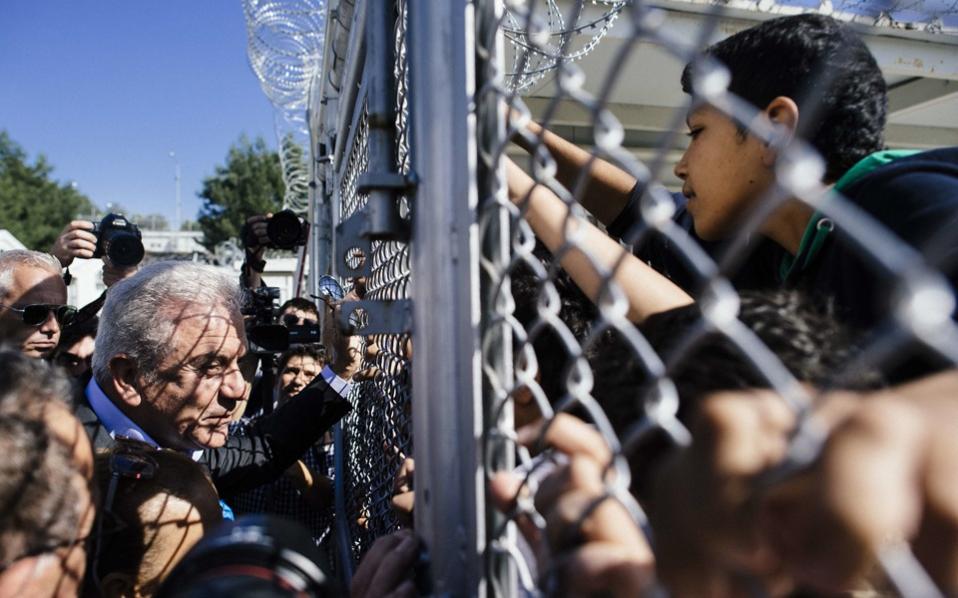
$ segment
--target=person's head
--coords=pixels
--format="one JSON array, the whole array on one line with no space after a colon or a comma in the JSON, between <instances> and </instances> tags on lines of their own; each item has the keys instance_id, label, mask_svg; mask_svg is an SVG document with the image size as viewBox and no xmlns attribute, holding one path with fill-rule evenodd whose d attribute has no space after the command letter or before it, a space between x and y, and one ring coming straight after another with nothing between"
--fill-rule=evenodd
<instances>
[{"instance_id":1,"label":"person's head","mask_svg":"<svg viewBox=\"0 0 958 598\"><path fill-rule=\"evenodd\" d=\"M63 368L72 378L81 378L87 375L91 370L96 335L99 319L96 315L64 327L57 347L50 359L52 363Z\"/></svg>"},{"instance_id":2,"label":"person's head","mask_svg":"<svg viewBox=\"0 0 958 598\"><path fill-rule=\"evenodd\" d=\"M822 156L826 164L824 183L833 183L859 160L884 147L883 132L886 118L887 94L883 75L863 41L849 27L821 14L805 14L771 19L710 46L705 53L725 65L731 74L728 90L760 110L759 118L767 119L788 136L800 133ZM737 123L706 104L688 114L691 143L674 171L682 180L698 235L712 241L728 236L736 221L772 183L777 150L746 131L746 123ZM682 73L682 88L687 93L695 92L695 68L689 64Z\"/></svg>"},{"instance_id":3,"label":"person's head","mask_svg":"<svg viewBox=\"0 0 958 598\"><path fill-rule=\"evenodd\" d=\"M295 297L288 300L280 306L279 313L279 319L282 324L289 327L305 325L309 324L314 325L318 323L319 319L319 312L315 303L308 299L301 297Z\"/></svg>"},{"instance_id":4,"label":"person's head","mask_svg":"<svg viewBox=\"0 0 958 598\"><path fill-rule=\"evenodd\" d=\"M10 250L0 253L0 341L17 345L24 354L36 358L46 357L56 348L61 330L61 323L57 317L63 318L65 311L55 309L65 304L67 297L66 287L62 279L62 269L57 259L51 255L41 252L25 250Z\"/></svg>"},{"instance_id":5,"label":"person's head","mask_svg":"<svg viewBox=\"0 0 958 598\"><path fill-rule=\"evenodd\" d=\"M92 525L94 512L91 487L93 453L87 435L64 402L70 387L65 377L44 362L28 358L14 350L0 349L0 451L5 456L0 465L0 595L76 595L83 577L86 559L85 542Z\"/></svg>"},{"instance_id":6,"label":"person's head","mask_svg":"<svg viewBox=\"0 0 958 598\"><path fill-rule=\"evenodd\" d=\"M325 352L319 345L307 344L305 345L295 345L280 355L277 365L277 372L276 387L277 399L280 404L296 395L320 373L325 364Z\"/></svg>"},{"instance_id":7,"label":"person's head","mask_svg":"<svg viewBox=\"0 0 958 598\"><path fill-rule=\"evenodd\" d=\"M743 291L740 295L739 318L781 362L798 381L817 387L825 385L851 361L857 350L848 332L833 315L830 305L816 303L795 289L767 291ZM712 392L771 387L767 379L728 336L718 331L708 331L683 358L673 365L668 374L675 384L681 401L680 419L687 421L699 399ZM614 342L602 346L594 364L596 383L594 391L596 398L609 404L607 411L614 426L622 430L642 416L635 401L648 381L648 376L643 366L623 343ZM699 307L692 304L652 315L637 327L654 350L666 360L684 338L703 319ZM881 384L881 378L873 370L861 370L841 379L846 388L870 388Z\"/></svg>"},{"instance_id":8,"label":"person's head","mask_svg":"<svg viewBox=\"0 0 958 598\"><path fill-rule=\"evenodd\" d=\"M239 361L246 352L245 330L241 314L242 296L230 274L216 268L187 262L158 262L144 267L135 275L118 283L110 289L102 311L93 360L94 377L98 384L116 405L161 446L184 450L222 446L226 440L230 421L238 402L246 399L247 383L239 368Z\"/></svg>"},{"instance_id":9,"label":"person's head","mask_svg":"<svg viewBox=\"0 0 958 598\"><path fill-rule=\"evenodd\" d=\"M531 346L535 353L538 370L536 381L551 404L558 401L566 394L565 375L571 363L571 355L564 341L565 335L552 325L542 325L533 333L536 322L542 322L545 311L540 301L546 291L545 282L528 265L520 264L511 274L511 291L515 306L514 315L517 320L530 335ZM551 281L558 298L558 317L577 343L584 342L591 330L591 325L598 313L594 304L587 298L564 270L556 269ZM517 426L527 425L542 415L529 389L524 387L514 394L515 421ZM553 262L546 249L540 245L533 253L548 272ZM592 347L586 347L586 355L590 354ZM525 360L518 354L520 365ZM516 343L515 350L521 350L520 346Z\"/></svg>"},{"instance_id":10,"label":"person's head","mask_svg":"<svg viewBox=\"0 0 958 598\"><path fill-rule=\"evenodd\" d=\"M96 477L101 495L108 498L111 483L115 486L112 501L101 506L102 521L97 569L89 573L96 576L105 597L134 596L152 596L172 569L202 536L223 520L215 488L204 469L184 454L168 450L156 450L142 443L123 441L115 449L96 456ZM136 460L135 469L141 472L138 478L125 474L131 460Z\"/></svg>"},{"instance_id":11,"label":"person's head","mask_svg":"<svg viewBox=\"0 0 958 598\"><path fill-rule=\"evenodd\" d=\"M829 305L820 305L795 290L742 291L739 318L768 348L798 381L817 387L831 383L833 377L852 361L858 349L847 331L833 315ZM672 365L668 373L678 392L679 402L678 419L687 425L692 422L701 399L713 392L771 387L769 381L731 339L716 330L704 334L682 358ZM593 361L595 376L594 396L599 401L616 431L622 435L645 416L641 400L650 382L646 369L626 344L617 338L603 346ZM638 327L654 350L668 363L671 354L702 319L699 307L694 304L654 314ZM872 369L860 368L842 377L842 387L856 389L873 388L883 384L880 375ZM641 469L647 460L655 460L668 443L656 442L655 447L647 446L630 460L634 468ZM639 487L648 480L637 474L634 484Z\"/></svg>"}]
</instances>

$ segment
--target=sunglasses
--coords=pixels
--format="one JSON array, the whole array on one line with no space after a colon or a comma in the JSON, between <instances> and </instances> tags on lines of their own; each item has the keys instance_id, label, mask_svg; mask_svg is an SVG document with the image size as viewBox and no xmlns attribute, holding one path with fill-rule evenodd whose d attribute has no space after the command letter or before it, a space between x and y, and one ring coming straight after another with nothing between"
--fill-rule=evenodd
<instances>
[{"instance_id":1,"label":"sunglasses","mask_svg":"<svg viewBox=\"0 0 958 598\"><path fill-rule=\"evenodd\" d=\"M71 305L41 304L32 304L21 307L23 308L7 305L0 305L19 315L24 324L31 326L40 326L46 321L49 313L53 312L58 323L62 326L66 326L73 322L77 313L77 308Z\"/></svg>"}]
</instances>

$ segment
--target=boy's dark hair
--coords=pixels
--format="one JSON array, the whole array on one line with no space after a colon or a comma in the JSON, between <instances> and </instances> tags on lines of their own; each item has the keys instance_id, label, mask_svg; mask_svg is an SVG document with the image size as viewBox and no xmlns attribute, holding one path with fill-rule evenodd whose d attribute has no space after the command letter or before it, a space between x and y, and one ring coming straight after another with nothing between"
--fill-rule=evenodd
<instances>
[{"instance_id":1,"label":"boy's dark hair","mask_svg":"<svg viewBox=\"0 0 958 598\"><path fill-rule=\"evenodd\" d=\"M553 404L565 394L565 379L563 375L570 363L570 357L560 336L551 326L545 326L532 340L540 375L539 385ZM591 323L597 316L596 307L561 268L556 270L551 280L560 298L559 317L580 344L591 332ZM511 274L511 291L515 306L514 316L528 332L539 318L539 298L545 282L527 264L519 264ZM544 246L538 244L533 252L548 272L553 259Z\"/></svg>"},{"instance_id":2,"label":"boy's dark hair","mask_svg":"<svg viewBox=\"0 0 958 598\"><path fill-rule=\"evenodd\" d=\"M301 297L295 297L288 300L281 305L279 309L279 313L283 313L290 308L310 313L316 315L318 319L319 313L318 308L314 302L308 299Z\"/></svg>"},{"instance_id":3,"label":"boy's dark hair","mask_svg":"<svg viewBox=\"0 0 958 598\"><path fill-rule=\"evenodd\" d=\"M821 387L830 383L832 377L853 361L857 348L844 328L835 318L829 305L818 305L796 290L742 291L739 319L756 334L797 380ZM707 332L668 373L678 391L680 403L678 419L687 425L691 422L697 403L711 392L771 387L766 378L727 336L719 332ZM593 394L602 406L612 425L620 435L645 416L641 401L650 381L645 369L618 336L603 345L592 364L595 375ZM694 304L651 315L638 328L666 363L684 337L702 318L699 307ZM653 438L630 461L634 472L633 489L640 495L644 495L649 478L649 469L670 445L664 438ZM876 370L859 369L842 377L842 387L852 389L877 388L884 382Z\"/></svg>"},{"instance_id":4,"label":"boy's dark hair","mask_svg":"<svg viewBox=\"0 0 958 598\"><path fill-rule=\"evenodd\" d=\"M886 120L887 102L886 84L876 61L861 38L848 27L827 16L816 14L803 14L772 19L738 33L707 48L705 53L723 63L732 73L728 90L762 110L777 96L789 97L796 102L805 119L804 137L822 154L826 163L825 182L834 182L859 160L884 147L883 132ZM683 92L692 93L692 67L687 64L681 76Z\"/></svg>"},{"instance_id":5,"label":"boy's dark hair","mask_svg":"<svg viewBox=\"0 0 958 598\"><path fill-rule=\"evenodd\" d=\"M739 317L799 381L818 386L828 385L832 377L852 361L857 349L844 327L835 318L829 305L818 305L797 290L742 291ZM765 377L727 336L719 332L707 332L669 373L681 397L680 419L687 420L693 404L711 392L771 387ZM602 403L614 426L622 432L643 415L635 405L648 380L644 367L633 357L633 352L618 340L604 345L593 366L596 376L595 395ZM665 362L690 329L702 320L698 305L693 304L651 315L638 328ZM866 389L881 386L882 379L874 370L860 370L842 378L842 388Z\"/></svg>"}]
</instances>

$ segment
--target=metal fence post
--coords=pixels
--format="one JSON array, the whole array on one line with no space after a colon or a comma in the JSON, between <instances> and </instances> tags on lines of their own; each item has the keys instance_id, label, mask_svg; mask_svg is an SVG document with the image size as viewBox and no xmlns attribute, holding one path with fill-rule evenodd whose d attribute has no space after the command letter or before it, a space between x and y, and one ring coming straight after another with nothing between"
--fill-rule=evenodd
<instances>
[{"instance_id":1,"label":"metal fence post","mask_svg":"<svg viewBox=\"0 0 958 598\"><path fill-rule=\"evenodd\" d=\"M484 592L480 557L484 548L483 477L479 462L481 431L481 395L478 330L479 310L475 119L470 109L474 88L474 26L471 2L464 0L409 0L410 107L412 168L418 179L414 210L412 255L414 284L412 291L414 308L413 416L416 469L416 529L424 539L429 555L433 595L476 595Z\"/></svg>"}]
</instances>

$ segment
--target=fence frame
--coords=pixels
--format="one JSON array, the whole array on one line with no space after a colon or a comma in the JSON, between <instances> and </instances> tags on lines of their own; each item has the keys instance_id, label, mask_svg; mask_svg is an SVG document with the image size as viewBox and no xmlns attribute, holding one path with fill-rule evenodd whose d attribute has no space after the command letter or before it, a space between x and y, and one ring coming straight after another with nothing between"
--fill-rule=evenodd
<instances>
[{"instance_id":1,"label":"fence frame","mask_svg":"<svg viewBox=\"0 0 958 598\"><path fill-rule=\"evenodd\" d=\"M415 328L413 370L413 431L416 466L416 528L428 550L433 595L484 595L481 555L484 551L484 475L480 462L482 434L482 394L479 353L479 255L476 172L476 122L472 107L475 88L475 26L472 1L466 0L409 0L410 111L412 168L417 177L413 229L412 273L429 273L429 283L412 286Z\"/></svg>"}]
</instances>

